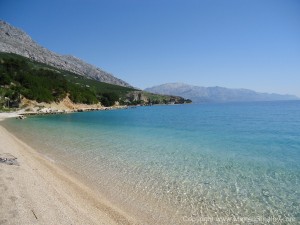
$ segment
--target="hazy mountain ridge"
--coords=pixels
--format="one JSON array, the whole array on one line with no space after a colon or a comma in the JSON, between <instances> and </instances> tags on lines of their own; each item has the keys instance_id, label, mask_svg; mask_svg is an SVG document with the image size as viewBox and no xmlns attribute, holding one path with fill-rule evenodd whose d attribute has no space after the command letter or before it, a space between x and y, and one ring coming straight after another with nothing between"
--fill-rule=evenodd
<instances>
[{"instance_id":1,"label":"hazy mountain ridge","mask_svg":"<svg viewBox=\"0 0 300 225\"><path fill-rule=\"evenodd\" d=\"M67 55L60 55L53 52L39 45L28 35L20 29L16 28L4 21L0 20L0 52L14 53L34 60L40 62L44 63L57 68L65 70L84 76L103 82L122 86L131 87L129 84L122 80L115 77L111 74L104 71L73 56Z\"/></svg>"},{"instance_id":2,"label":"hazy mountain ridge","mask_svg":"<svg viewBox=\"0 0 300 225\"><path fill-rule=\"evenodd\" d=\"M295 96L291 95L283 95L277 94L261 93L246 89L232 89L221 87L202 87L190 85L182 83L168 83L144 89L146 91L159 94L175 95L190 99L195 103L204 102L234 102L257 101L266 101L289 100L299 100L299 98Z\"/></svg>"}]
</instances>

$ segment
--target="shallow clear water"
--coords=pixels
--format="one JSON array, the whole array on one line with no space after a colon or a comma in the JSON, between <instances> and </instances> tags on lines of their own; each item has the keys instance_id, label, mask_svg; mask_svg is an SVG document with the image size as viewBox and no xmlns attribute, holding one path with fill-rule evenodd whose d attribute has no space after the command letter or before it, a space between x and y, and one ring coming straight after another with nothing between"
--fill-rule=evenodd
<instances>
[{"instance_id":1,"label":"shallow clear water","mask_svg":"<svg viewBox=\"0 0 300 225\"><path fill-rule=\"evenodd\" d=\"M45 155L81 174L112 202L146 223L164 224L190 224L194 223L229 224L249 223L268 224L299 224L300 214L300 101L283 102L238 103L141 107L127 110L105 111L49 116L35 116L22 121L13 119L4 122L5 127L34 147L38 149Z\"/></svg>"}]
</instances>

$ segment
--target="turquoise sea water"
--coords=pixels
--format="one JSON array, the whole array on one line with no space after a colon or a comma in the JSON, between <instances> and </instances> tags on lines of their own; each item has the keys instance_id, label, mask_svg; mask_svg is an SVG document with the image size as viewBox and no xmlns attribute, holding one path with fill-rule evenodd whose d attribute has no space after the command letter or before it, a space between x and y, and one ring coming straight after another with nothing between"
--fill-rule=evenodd
<instances>
[{"instance_id":1,"label":"turquoise sea water","mask_svg":"<svg viewBox=\"0 0 300 225\"><path fill-rule=\"evenodd\" d=\"M289 101L287 102L274 102L184 105L141 107L126 110L104 111L47 116L35 116L22 121L13 119L2 122L6 128L47 156L75 171L92 184L94 189L108 198L111 202L145 223L154 224L299 224L300 218L300 101Z\"/></svg>"}]
</instances>

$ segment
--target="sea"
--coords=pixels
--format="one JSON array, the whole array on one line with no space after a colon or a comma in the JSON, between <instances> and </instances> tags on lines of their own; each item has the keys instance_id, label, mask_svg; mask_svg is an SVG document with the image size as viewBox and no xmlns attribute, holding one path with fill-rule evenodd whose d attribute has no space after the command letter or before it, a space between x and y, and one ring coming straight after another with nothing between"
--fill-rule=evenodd
<instances>
[{"instance_id":1,"label":"sea","mask_svg":"<svg viewBox=\"0 0 300 225\"><path fill-rule=\"evenodd\" d=\"M8 119L1 123L4 127L38 151L41 155L70 170L94 190L113 204L139 220L141 224L300 224L300 101L280 101L276 102L232 103L215 103L154 106L140 107L118 110L85 112L60 115L32 116L24 120Z\"/></svg>"}]
</instances>

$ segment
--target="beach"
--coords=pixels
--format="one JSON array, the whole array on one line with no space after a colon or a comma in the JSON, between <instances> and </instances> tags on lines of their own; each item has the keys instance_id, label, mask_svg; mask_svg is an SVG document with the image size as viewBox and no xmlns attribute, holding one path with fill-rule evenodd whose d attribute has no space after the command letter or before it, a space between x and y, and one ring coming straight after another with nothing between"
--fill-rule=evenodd
<instances>
[{"instance_id":1,"label":"beach","mask_svg":"<svg viewBox=\"0 0 300 225\"><path fill-rule=\"evenodd\" d=\"M299 220L299 152L300 146L299 135L300 131L299 102L247 103L161 106L153 107L139 107L133 110L118 110L30 116L26 119L6 119L0 123L0 156L1 224L232 224L238 222L245 224L251 223L264 224L271 220L276 224L296 224Z\"/></svg>"},{"instance_id":2,"label":"beach","mask_svg":"<svg viewBox=\"0 0 300 225\"><path fill-rule=\"evenodd\" d=\"M0 121L1 121L7 118L12 118L17 117L22 113L20 112L13 112L3 113L4 112L0 113Z\"/></svg>"},{"instance_id":3,"label":"beach","mask_svg":"<svg viewBox=\"0 0 300 225\"><path fill-rule=\"evenodd\" d=\"M61 169L56 166L54 162L45 158L23 142L18 139L0 125L0 155L1 159L0 166L0 206L0 224L135 224L134 220L112 206L106 201L100 197L95 195L92 190Z\"/></svg>"}]
</instances>

